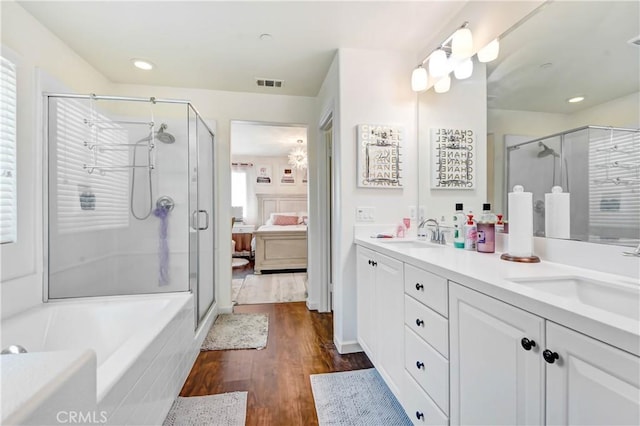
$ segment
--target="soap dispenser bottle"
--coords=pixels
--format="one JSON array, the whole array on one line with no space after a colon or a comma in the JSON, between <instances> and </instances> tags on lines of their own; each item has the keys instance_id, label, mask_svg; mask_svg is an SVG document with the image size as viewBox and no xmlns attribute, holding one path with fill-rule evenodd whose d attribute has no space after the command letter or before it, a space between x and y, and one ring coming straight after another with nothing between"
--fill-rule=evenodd
<instances>
[{"instance_id":1,"label":"soap dispenser bottle","mask_svg":"<svg viewBox=\"0 0 640 426\"><path fill-rule=\"evenodd\" d=\"M485 253L495 253L495 228L496 216L491 211L491 206L488 202L483 205L483 213L477 225L477 251Z\"/></svg>"},{"instance_id":2,"label":"soap dispenser bottle","mask_svg":"<svg viewBox=\"0 0 640 426\"><path fill-rule=\"evenodd\" d=\"M467 215L468 219L464 227L464 250L476 251L477 247L477 225L473 219L474 215L470 213Z\"/></svg>"},{"instance_id":3,"label":"soap dispenser bottle","mask_svg":"<svg viewBox=\"0 0 640 426\"><path fill-rule=\"evenodd\" d=\"M455 206L456 211L453 216L454 238L454 247L459 248L465 248L464 226L466 221L466 217L463 210L463 203L456 203Z\"/></svg>"}]
</instances>

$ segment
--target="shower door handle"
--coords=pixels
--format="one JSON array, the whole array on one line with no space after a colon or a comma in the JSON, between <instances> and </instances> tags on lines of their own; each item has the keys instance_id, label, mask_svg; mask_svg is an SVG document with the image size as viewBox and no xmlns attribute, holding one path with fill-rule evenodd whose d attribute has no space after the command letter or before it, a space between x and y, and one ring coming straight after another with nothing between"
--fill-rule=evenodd
<instances>
[{"instance_id":1,"label":"shower door handle","mask_svg":"<svg viewBox=\"0 0 640 426\"><path fill-rule=\"evenodd\" d=\"M208 210L194 210L192 214L192 221L193 225L192 227L197 230L207 230L209 226L209 215L207 211ZM204 213L206 219L204 227L200 227L199 222L199 215L200 213Z\"/></svg>"}]
</instances>

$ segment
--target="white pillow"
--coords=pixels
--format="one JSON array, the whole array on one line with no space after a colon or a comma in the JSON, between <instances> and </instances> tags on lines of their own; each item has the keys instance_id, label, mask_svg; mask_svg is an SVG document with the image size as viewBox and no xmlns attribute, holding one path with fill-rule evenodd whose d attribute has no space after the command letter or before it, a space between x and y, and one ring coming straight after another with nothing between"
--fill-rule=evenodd
<instances>
[{"instance_id":1,"label":"white pillow","mask_svg":"<svg viewBox=\"0 0 640 426\"><path fill-rule=\"evenodd\" d=\"M297 214L299 218L299 224L308 224L306 223L308 220L308 212L304 211L306 212L298 212Z\"/></svg>"},{"instance_id":2,"label":"white pillow","mask_svg":"<svg viewBox=\"0 0 640 426\"><path fill-rule=\"evenodd\" d=\"M275 215L295 216L299 216L297 212L273 212L275 213L271 213L269 218L265 223L265 225L273 225L273 220Z\"/></svg>"}]
</instances>

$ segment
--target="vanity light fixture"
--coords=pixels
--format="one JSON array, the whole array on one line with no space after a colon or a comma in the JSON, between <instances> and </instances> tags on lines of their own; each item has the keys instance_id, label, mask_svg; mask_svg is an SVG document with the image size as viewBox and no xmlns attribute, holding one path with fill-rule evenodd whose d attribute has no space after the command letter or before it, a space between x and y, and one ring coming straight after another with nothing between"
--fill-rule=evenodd
<instances>
[{"instance_id":1,"label":"vanity light fixture","mask_svg":"<svg viewBox=\"0 0 640 426\"><path fill-rule=\"evenodd\" d=\"M454 74L456 79L460 80L468 78L472 75L473 71L473 60L469 57L461 62L454 70Z\"/></svg>"},{"instance_id":2,"label":"vanity light fixture","mask_svg":"<svg viewBox=\"0 0 640 426\"><path fill-rule=\"evenodd\" d=\"M413 70L411 80L411 86L413 91L418 92L426 90L428 85L428 74L426 69L421 64Z\"/></svg>"},{"instance_id":3,"label":"vanity light fixture","mask_svg":"<svg viewBox=\"0 0 640 426\"><path fill-rule=\"evenodd\" d=\"M462 59L471 57L473 53L473 39L472 34L469 28L467 28L469 22L464 22L466 23L454 33L452 37L451 44L451 54L454 58L458 58Z\"/></svg>"},{"instance_id":4,"label":"vanity light fixture","mask_svg":"<svg viewBox=\"0 0 640 426\"><path fill-rule=\"evenodd\" d=\"M577 103L581 102L586 98L583 96L575 96L577 97L573 97L567 100L567 102L572 103Z\"/></svg>"},{"instance_id":5,"label":"vanity light fixture","mask_svg":"<svg viewBox=\"0 0 640 426\"><path fill-rule=\"evenodd\" d=\"M150 62L145 60L139 59L132 59L131 61L136 68L147 71L153 69L154 65Z\"/></svg>"},{"instance_id":6,"label":"vanity light fixture","mask_svg":"<svg viewBox=\"0 0 640 426\"><path fill-rule=\"evenodd\" d=\"M434 86L434 89L436 93L445 93L449 91L451 84L451 79L450 75L447 74L447 75L436 82Z\"/></svg>"},{"instance_id":7,"label":"vanity light fixture","mask_svg":"<svg viewBox=\"0 0 640 426\"><path fill-rule=\"evenodd\" d=\"M499 52L499 43L498 39L495 39L478 51L477 55L479 62L485 63L490 62L498 58Z\"/></svg>"},{"instance_id":8,"label":"vanity light fixture","mask_svg":"<svg viewBox=\"0 0 640 426\"><path fill-rule=\"evenodd\" d=\"M435 84L441 89L435 91L438 93L443 93L449 90L451 77L448 74L454 69L456 78L461 79L470 77L473 71L473 64L470 58L473 52L473 39L471 31L468 27L469 23L465 21L455 32L446 39L413 70L412 77L412 90L417 91L422 91L427 89L429 75L439 82ZM428 61L428 74L427 73L424 66Z\"/></svg>"}]
</instances>

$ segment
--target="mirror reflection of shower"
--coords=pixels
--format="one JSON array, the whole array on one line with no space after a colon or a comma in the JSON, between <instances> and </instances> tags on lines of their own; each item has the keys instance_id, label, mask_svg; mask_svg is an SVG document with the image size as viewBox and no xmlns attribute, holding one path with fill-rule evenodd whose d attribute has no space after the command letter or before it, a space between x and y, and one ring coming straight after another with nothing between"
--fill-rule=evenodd
<instances>
[{"instance_id":1,"label":"mirror reflection of shower","mask_svg":"<svg viewBox=\"0 0 640 426\"><path fill-rule=\"evenodd\" d=\"M551 148L541 141L537 143L539 147L543 148L542 151L537 153L537 158L543 158L551 156L553 160L553 173L552 180L554 187L556 184L556 158L560 158L560 155L552 148ZM564 174L566 177L566 186L562 189L566 192L569 192L569 179L567 159L565 157L564 161L565 165ZM562 182L559 183L562 185Z\"/></svg>"},{"instance_id":2,"label":"mirror reflection of shower","mask_svg":"<svg viewBox=\"0 0 640 426\"><path fill-rule=\"evenodd\" d=\"M166 144L173 144L175 141L175 137L166 130L168 126L163 122L157 132L151 131L148 136L136 141L132 149L133 150L132 165L136 166L136 158L138 147L141 146L147 147L147 158L148 164L151 164L151 151L150 147L153 147L153 144L141 145L141 144L155 141L159 141ZM152 167L147 168L148 192L149 205L145 213L139 216L136 213L134 207L134 196L136 184L136 177L137 169L132 167L132 173L130 193L130 211L133 217L138 220L145 220L150 216L153 210L153 198Z\"/></svg>"}]
</instances>

